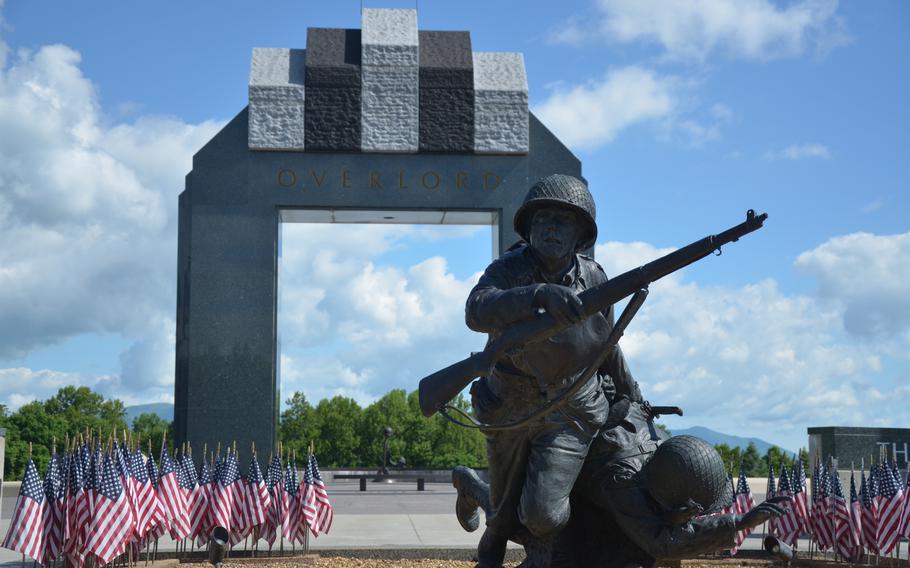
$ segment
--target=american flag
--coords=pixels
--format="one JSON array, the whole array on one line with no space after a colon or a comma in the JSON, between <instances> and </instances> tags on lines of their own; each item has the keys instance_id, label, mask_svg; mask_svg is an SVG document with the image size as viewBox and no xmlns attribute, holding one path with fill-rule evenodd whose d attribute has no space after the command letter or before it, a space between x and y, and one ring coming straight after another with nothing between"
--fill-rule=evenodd
<instances>
[{"instance_id":1,"label":"american flag","mask_svg":"<svg viewBox=\"0 0 910 568\"><path fill-rule=\"evenodd\" d=\"M269 510L269 517L268 528L264 532L264 537L269 543L270 547L272 546L287 523L287 516L289 504L287 498L287 494L284 489L281 461L279 455L274 455L269 465L266 476L266 484L270 493L271 501L271 506Z\"/></svg>"},{"instance_id":2,"label":"american flag","mask_svg":"<svg viewBox=\"0 0 910 568\"><path fill-rule=\"evenodd\" d=\"M855 551L855 546L850 519L850 511L843 490L838 471L832 467L830 472L832 489L831 496L831 513L834 529L834 538L835 550L844 558L852 558Z\"/></svg>"},{"instance_id":3,"label":"american flag","mask_svg":"<svg viewBox=\"0 0 910 568\"><path fill-rule=\"evenodd\" d=\"M198 482L198 478L192 461L186 452L181 452L179 457L175 458L175 466L178 472L178 483L183 491L187 502L187 507L189 511L189 501Z\"/></svg>"},{"instance_id":4,"label":"american flag","mask_svg":"<svg viewBox=\"0 0 910 568\"><path fill-rule=\"evenodd\" d=\"M901 536L910 540L910 462L908 462L908 467L906 479L904 485L904 505L902 514L901 529Z\"/></svg>"},{"instance_id":5,"label":"american flag","mask_svg":"<svg viewBox=\"0 0 910 568\"><path fill-rule=\"evenodd\" d=\"M135 533L141 543L158 538L166 531L167 523L166 513L163 506L158 497L152 475L157 479L157 469L152 458L147 459L138 449L133 455L131 461L131 474L135 478L136 492L137 525Z\"/></svg>"},{"instance_id":6,"label":"american flag","mask_svg":"<svg viewBox=\"0 0 910 568\"><path fill-rule=\"evenodd\" d=\"M776 497L776 485L772 462L769 455L768 460L768 473L766 495L766 501ZM777 535L777 520L773 518L768 521L768 531L769 535Z\"/></svg>"},{"instance_id":7,"label":"american flag","mask_svg":"<svg viewBox=\"0 0 910 568\"><path fill-rule=\"evenodd\" d=\"M213 474L212 507L212 521L214 526L221 526L231 533L231 511L233 507L233 493L227 485L231 482L226 480L226 462L221 460L219 455Z\"/></svg>"},{"instance_id":8,"label":"american flag","mask_svg":"<svg viewBox=\"0 0 910 568\"><path fill-rule=\"evenodd\" d=\"M94 467L93 455L87 443L83 443L80 453L80 457L82 465L81 469L82 471L83 488L87 493L91 488L93 491L94 481L93 483L94 476L92 468Z\"/></svg>"},{"instance_id":9,"label":"american flag","mask_svg":"<svg viewBox=\"0 0 910 568\"><path fill-rule=\"evenodd\" d=\"M879 514L877 532L877 541L879 550L882 555L888 555L899 541L899 526L901 518L901 510L903 502L903 484L901 479L896 479L890 466L886 463L879 465L878 471L880 488Z\"/></svg>"},{"instance_id":10,"label":"american flag","mask_svg":"<svg viewBox=\"0 0 910 568\"><path fill-rule=\"evenodd\" d=\"M863 554L862 506L856 488L854 471L851 465L850 486L850 503L849 507L850 517L850 530L852 535L852 539L856 552L853 558L857 558Z\"/></svg>"},{"instance_id":11,"label":"american flag","mask_svg":"<svg viewBox=\"0 0 910 568\"><path fill-rule=\"evenodd\" d=\"M55 451L48 465L44 483L45 503L43 521L43 527L45 546L43 564L48 564L59 557L63 551L63 542L65 518L65 490L64 475L60 459Z\"/></svg>"},{"instance_id":12,"label":"american flag","mask_svg":"<svg viewBox=\"0 0 910 568\"><path fill-rule=\"evenodd\" d=\"M22 553L38 561L43 561L45 544L43 526L45 495L37 469L30 457L25 473L7 534L3 542L2 547Z\"/></svg>"},{"instance_id":13,"label":"american flag","mask_svg":"<svg viewBox=\"0 0 910 568\"><path fill-rule=\"evenodd\" d=\"M798 514L791 501L784 514L777 519L777 530L779 538L790 545L795 546L798 540L801 524ZM791 486L791 477L782 459L780 467L780 474L778 479L777 496L784 496L791 497L793 493Z\"/></svg>"},{"instance_id":14,"label":"american flag","mask_svg":"<svg viewBox=\"0 0 910 568\"><path fill-rule=\"evenodd\" d=\"M809 507L807 491L807 480L805 471L801 457L794 454L794 464L792 472L792 478L791 489L793 493L790 506L794 508L798 514L800 522L800 532L808 534L811 530L809 516Z\"/></svg>"},{"instance_id":15,"label":"american flag","mask_svg":"<svg viewBox=\"0 0 910 568\"><path fill-rule=\"evenodd\" d=\"M161 500L159 491L160 487L160 479L159 470L153 457L150 452L146 462L147 471L151 486L155 489L155 493L159 504L163 522L150 527L149 531L146 536L147 541L156 540L167 532L171 522L167 508L165 503Z\"/></svg>"},{"instance_id":16,"label":"american flag","mask_svg":"<svg viewBox=\"0 0 910 568\"><path fill-rule=\"evenodd\" d=\"M183 540L189 533L189 523L184 493L180 487L176 468L167 451L166 445L162 444L158 485L158 496L164 507L169 523L169 530L171 537L175 540Z\"/></svg>"},{"instance_id":17,"label":"american flag","mask_svg":"<svg viewBox=\"0 0 910 568\"><path fill-rule=\"evenodd\" d=\"M324 482L323 482L315 455L310 454L307 466L304 473L304 483L310 492L311 496L307 501L314 502L316 511L315 520L309 527L317 537L322 533L328 533L332 525L334 514L334 510L330 503ZM749 492L749 500L754 506L754 501L752 501L751 492Z\"/></svg>"},{"instance_id":18,"label":"american flag","mask_svg":"<svg viewBox=\"0 0 910 568\"><path fill-rule=\"evenodd\" d=\"M864 539L864 546L870 554L878 554L877 532L878 520L878 500L876 496L878 492L878 488L877 477L875 473L876 466L872 464L869 471L867 485L866 478L864 474L861 481L860 496L862 500L863 510L863 517L862 524Z\"/></svg>"},{"instance_id":19,"label":"american flag","mask_svg":"<svg viewBox=\"0 0 910 568\"><path fill-rule=\"evenodd\" d=\"M268 512L271 505L271 499L266 484L263 479L256 455L252 454L248 471L247 482L245 490L245 514L251 530L255 530L254 535L258 537L264 524L266 524Z\"/></svg>"},{"instance_id":20,"label":"american flag","mask_svg":"<svg viewBox=\"0 0 910 568\"><path fill-rule=\"evenodd\" d=\"M826 466L819 460L816 464L815 476L817 477L817 498L813 497L813 514L816 542L820 550L825 550L834 546L834 529L830 515L830 496L831 490L830 481L830 477Z\"/></svg>"},{"instance_id":21,"label":"american flag","mask_svg":"<svg viewBox=\"0 0 910 568\"><path fill-rule=\"evenodd\" d=\"M127 501L130 511L131 534L135 533L137 514L134 495L135 491L135 487L132 478L126 452L125 446L119 446L115 441L112 459L116 460L116 470L127 499Z\"/></svg>"},{"instance_id":22,"label":"american flag","mask_svg":"<svg viewBox=\"0 0 910 568\"><path fill-rule=\"evenodd\" d=\"M213 527L211 519L212 517L211 509L212 491L212 473L207 457L203 454L201 470L194 507L190 511L190 525L191 527L190 536L196 540L197 546L202 547L208 542L210 533Z\"/></svg>"},{"instance_id":23,"label":"american flag","mask_svg":"<svg viewBox=\"0 0 910 568\"><path fill-rule=\"evenodd\" d=\"M180 472L179 483L185 497L187 516L187 521L189 529L187 535L191 538L195 538L199 535L194 532L194 519L198 517L200 510L205 511L207 505L207 501L201 491L195 465L188 453L185 451L180 454L178 466Z\"/></svg>"},{"instance_id":24,"label":"american flag","mask_svg":"<svg viewBox=\"0 0 910 568\"><path fill-rule=\"evenodd\" d=\"M89 536L90 524L95 516L97 497L97 489L100 484L103 471L103 454L99 446L94 452L90 452L89 467L84 478L85 490L89 507L89 525L85 526L86 540Z\"/></svg>"},{"instance_id":25,"label":"american flag","mask_svg":"<svg viewBox=\"0 0 910 568\"><path fill-rule=\"evenodd\" d=\"M756 505L745 474L742 462L740 464L739 475L735 493L735 512L739 515L743 515L750 511ZM737 532L735 541L736 543L735 548L739 548L752 531L752 527Z\"/></svg>"},{"instance_id":26,"label":"american flag","mask_svg":"<svg viewBox=\"0 0 910 568\"><path fill-rule=\"evenodd\" d=\"M285 517L286 521L283 526L283 533L285 538L292 542L301 532L299 527L301 520L298 497L299 493L299 483L297 475L296 465L293 460L289 460L286 466L282 496L283 501L287 505L286 509L287 513Z\"/></svg>"},{"instance_id":27,"label":"american flag","mask_svg":"<svg viewBox=\"0 0 910 568\"><path fill-rule=\"evenodd\" d=\"M225 488L231 492L231 511L230 544L233 545L239 542L248 535L250 526L245 511L245 487L241 476L236 452L229 452L225 459L223 467L222 480L225 484Z\"/></svg>"},{"instance_id":28,"label":"american flag","mask_svg":"<svg viewBox=\"0 0 910 568\"><path fill-rule=\"evenodd\" d=\"M66 507L66 514L64 530L64 548L70 564L76 566L80 566L84 563L83 546L85 528L89 519L89 508L84 488L83 472L82 467L83 462L79 453L75 451L70 457L69 462Z\"/></svg>"},{"instance_id":29,"label":"american flag","mask_svg":"<svg viewBox=\"0 0 910 568\"><path fill-rule=\"evenodd\" d=\"M96 489L97 493L95 513L85 548L86 552L93 554L97 557L102 565L110 562L124 550L132 530L130 508L126 495L114 466L114 458L108 454L103 461L103 465L100 471L96 471L96 475L100 474L100 482Z\"/></svg>"}]
</instances>

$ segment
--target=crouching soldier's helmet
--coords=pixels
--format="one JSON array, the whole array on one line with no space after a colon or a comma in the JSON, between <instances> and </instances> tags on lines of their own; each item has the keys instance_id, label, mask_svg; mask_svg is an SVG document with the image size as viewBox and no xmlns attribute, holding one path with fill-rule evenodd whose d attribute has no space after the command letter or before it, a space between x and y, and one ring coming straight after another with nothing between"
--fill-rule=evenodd
<instances>
[{"instance_id":1,"label":"crouching soldier's helmet","mask_svg":"<svg viewBox=\"0 0 910 568\"><path fill-rule=\"evenodd\" d=\"M697 437L683 435L669 438L660 445L646 465L644 471L647 488L652 497L667 511L675 511L690 505L697 505L700 515L719 511L729 503L732 497L732 489L721 457L712 445Z\"/></svg>"},{"instance_id":2,"label":"crouching soldier's helmet","mask_svg":"<svg viewBox=\"0 0 910 568\"><path fill-rule=\"evenodd\" d=\"M550 206L564 207L577 213L580 221L584 226L580 233L577 245L577 250L584 250L594 245L597 236L596 215L594 200L584 181L572 176L560 174L554 174L541 179L530 188L521 207L517 211L514 218L514 229L525 241L529 240L530 227L535 211Z\"/></svg>"}]
</instances>

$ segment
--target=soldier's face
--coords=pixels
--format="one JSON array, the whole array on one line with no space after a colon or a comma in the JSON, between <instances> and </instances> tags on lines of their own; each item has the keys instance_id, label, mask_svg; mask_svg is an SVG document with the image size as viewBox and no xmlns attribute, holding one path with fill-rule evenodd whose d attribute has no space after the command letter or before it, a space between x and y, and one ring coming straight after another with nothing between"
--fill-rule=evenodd
<instances>
[{"instance_id":1,"label":"soldier's face","mask_svg":"<svg viewBox=\"0 0 910 568\"><path fill-rule=\"evenodd\" d=\"M530 244L538 253L545 257L556 259L566 257L575 251L580 232L580 225L577 214L573 210L556 207L549 207L538 210L533 216L529 232Z\"/></svg>"}]
</instances>

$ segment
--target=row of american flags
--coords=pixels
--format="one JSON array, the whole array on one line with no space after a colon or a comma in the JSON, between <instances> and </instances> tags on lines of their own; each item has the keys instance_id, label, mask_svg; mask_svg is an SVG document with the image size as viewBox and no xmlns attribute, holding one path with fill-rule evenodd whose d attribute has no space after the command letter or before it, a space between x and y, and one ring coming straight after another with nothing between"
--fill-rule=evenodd
<instances>
[{"instance_id":1,"label":"row of american flags","mask_svg":"<svg viewBox=\"0 0 910 568\"><path fill-rule=\"evenodd\" d=\"M100 567L125 554L136 560L140 550L166 534L176 541L187 539L203 548L215 526L227 528L232 546L252 536L255 547L262 538L272 547L277 541L304 544L310 532L315 536L329 532L335 515L314 454L310 453L300 475L295 461L290 455L284 464L277 454L271 458L264 477L253 451L245 478L241 474L236 449L203 457L199 471L186 450L171 457L163 443L157 464L154 457L116 442L92 450L87 443L51 458L43 481L31 457L28 463L3 547L20 552L44 566L63 558L69 565L82 567L90 560Z\"/></svg>"},{"instance_id":2,"label":"row of american flags","mask_svg":"<svg viewBox=\"0 0 910 568\"><path fill-rule=\"evenodd\" d=\"M796 458L790 471L782 462L776 480L773 466L769 463L766 500L778 497L789 497L784 515L768 522L767 532L795 548L799 538L805 538L820 551L831 550L844 560L859 561L864 554L887 556L897 548L901 539L910 539L910 463L906 474L902 475L895 461L882 459L867 470L861 463L858 486L856 474L851 465L849 481L849 494L845 492L838 472L829 459L828 465L817 459L811 479L811 486L807 489L807 476L801 459ZM742 465L730 501L723 513L745 514L756 505ZM734 555L753 529L739 531L736 536L736 547L731 551Z\"/></svg>"}]
</instances>

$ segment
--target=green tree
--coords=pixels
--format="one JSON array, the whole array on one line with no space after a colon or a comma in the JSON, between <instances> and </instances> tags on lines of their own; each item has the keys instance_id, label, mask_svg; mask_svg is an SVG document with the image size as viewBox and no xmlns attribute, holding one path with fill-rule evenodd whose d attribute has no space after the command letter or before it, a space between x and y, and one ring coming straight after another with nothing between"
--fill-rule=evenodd
<instances>
[{"instance_id":1,"label":"green tree","mask_svg":"<svg viewBox=\"0 0 910 568\"><path fill-rule=\"evenodd\" d=\"M46 411L44 403L36 401L24 405L9 417L8 442L6 472L8 479L20 479L24 472L29 456L29 444L31 444L32 457L40 471L44 471L51 455L51 450L55 443L62 449L67 430L66 423L63 417L51 414Z\"/></svg>"},{"instance_id":2,"label":"green tree","mask_svg":"<svg viewBox=\"0 0 910 568\"><path fill-rule=\"evenodd\" d=\"M142 413L135 417L132 424L132 433L136 436L135 441L147 444L146 441L151 440L153 448L159 448L163 436L170 443L173 439L173 422L168 421L153 413Z\"/></svg>"},{"instance_id":3,"label":"green tree","mask_svg":"<svg viewBox=\"0 0 910 568\"><path fill-rule=\"evenodd\" d=\"M66 437L91 430L92 435L104 439L115 431L122 435L127 428L123 403L115 399L108 399L86 387L65 386L52 397L44 401L35 401L23 406L13 413L9 413L4 405L0 409L0 421L7 430L6 443L6 461L4 468L6 479L20 479L27 463L30 445L32 455L40 471L44 471L55 444L58 451L63 451Z\"/></svg>"},{"instance_id":4,"label":"green tree","mask_svg":"<svg viewBox=\"0 0 910 568\"><path fill-rule=\"evenodd\" d=\"M319 432L314 409L303 393L296 392L286 401L287 407L281 414L279 430L279 438L285 452L289 451L294 452L299 456L306 456L309 441L319 441Z\"/></svg>"},{"instance_id":5,"label":"green tree","mask_svg":"<svg viewBox=\"0 0 910 568\"><path fill-rule=\"evenodd\" d=\"M719 453L728 472L732 471L735 476L738 471L737 468L739 464L740 460L741 451L739 447L731 448L726 442L721 444L715 445L715 448Z\"/></svg>"},{"instance_id":6,"label":"green tree","mask_svg":"<svg viewBox=\"0 0 910 568\"><path fill-rule=\"evenodd\" d=\"M314 421L318 434L314 439L321 464L324 463L324 467L349 467L358 465L361 449L361 423L363 411L355 400L338 395L328 400L324 399L313 409ZM298 451L298 456L304 455Z\"/></svg>"},{"instance_id":7,"label":"green tree","mask_svg":"<svg viewBox=\"0 0 910 568\"><path fill-rule=\"evenodd\" d=\"M66 430L71 434L88 430L92 432L94 436L105 438L114 432L124 432L128 428L125 419L126 413L123 403L116 399L106 399L100 394L93 391L87 387L66 386L60 389L56 395L44 402L44 406L47 413L62 418L66 426Z\"/></svg>"},{"instance_id":8,"label":"green tree","mask_svg":"<svg viewBox=\"0 0 910 568\"><path fill-rule=\"evenodd\" d=\"M359 463L364 466L380 466L383 454L384 442L383 430L387 427L392 427L393 435L390 441L390 452L392 458L404 457L408 465L416 465L412 460L412 456L408 455L410 432L409 410L406 392L402 389L394 389L364 409L360 428L361 448Z\"/></svg>"},{"instance_id":9,"label":"green tree","mask_svg":"<svg viewBox=\"0 0 910 568\"><path fill-rule=\"evenodd\" d=\"M433 445L434 450L429 466L436 468L449 468L458 465L466 465L472 467L486 467L486 445L485 438L479 430L462 427L452 423L439 415L435 415L432 419L435 433ZM451 404L468 414L470 410L470 403L460 395ZM417 400L415 395L415 404Z\"/></svg>"},{"instance_id":10,"label":"green tree","mask_svg":"<svg viewBox=\"0 0 910 568\"><path fill-rule=\"evenodd\" d=\"M741 465L746 475L750 477L760 476L762 473L762 461L754 442L750 442L745 451L741 454L739 463L737 466ZM733 475L738 475L738 469L736 469Z\"/></svg>"}]
</instances>

